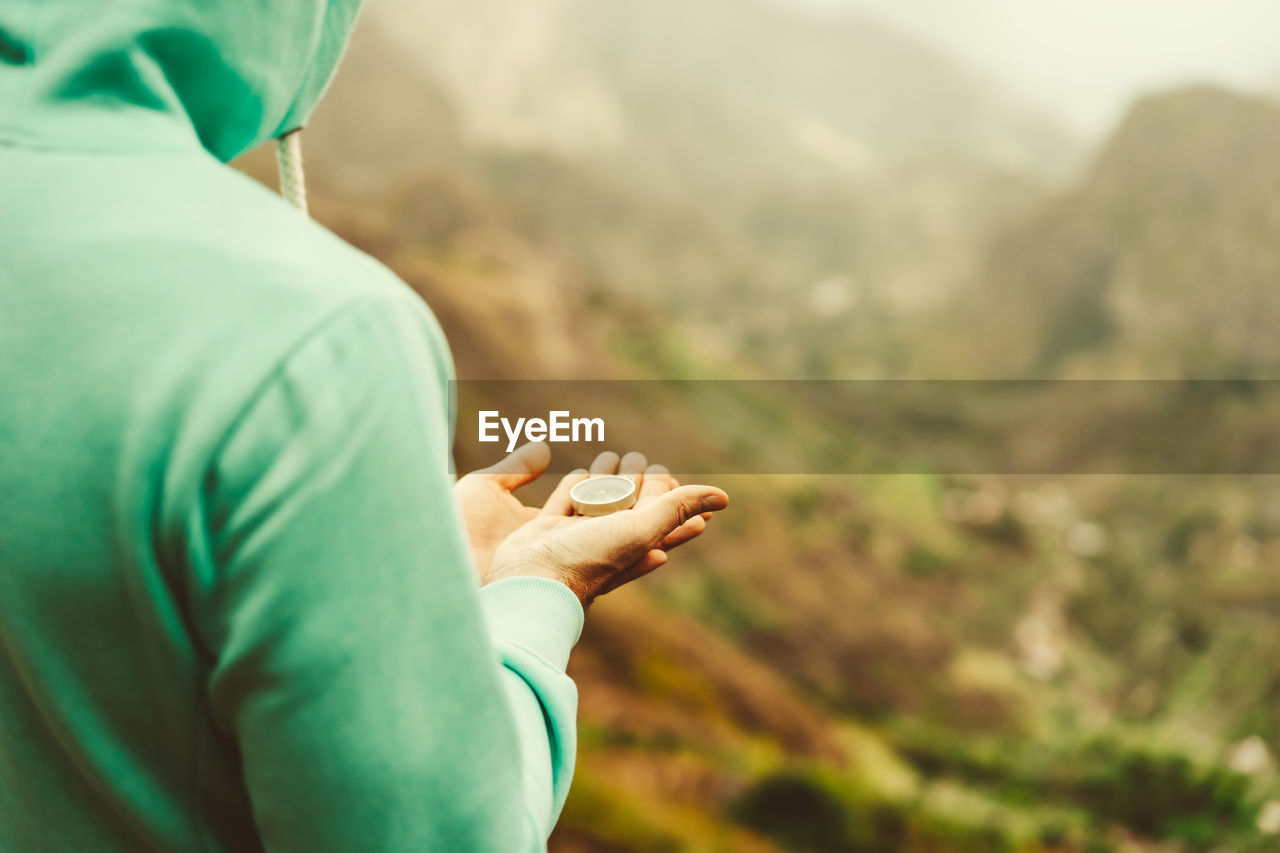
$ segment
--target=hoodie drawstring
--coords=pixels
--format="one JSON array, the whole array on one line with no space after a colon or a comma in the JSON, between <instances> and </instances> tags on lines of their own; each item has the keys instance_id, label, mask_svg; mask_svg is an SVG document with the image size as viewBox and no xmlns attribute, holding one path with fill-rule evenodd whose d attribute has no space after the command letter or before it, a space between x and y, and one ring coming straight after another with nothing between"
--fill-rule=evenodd
<instances>
[{"instance_id":1,"label":"hoodie drawstring","mask_svg":"<svg viewBox=\"0 0 1280 853\"><path fill-rule=\"evenodd\" d=\"M301 141L301 127L284 134L277 138L277 158L280 192L284 199L296 207L304 216L308 215L308 210L302 160Z\"/></svg>"}]
</instances>

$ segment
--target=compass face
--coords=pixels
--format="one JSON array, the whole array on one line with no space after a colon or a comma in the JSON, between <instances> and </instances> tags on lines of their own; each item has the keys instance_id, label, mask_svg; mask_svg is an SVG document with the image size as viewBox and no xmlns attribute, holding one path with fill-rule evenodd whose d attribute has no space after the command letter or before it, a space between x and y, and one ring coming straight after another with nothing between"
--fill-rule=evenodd
<instances>
[{"instance_id":1,"label":"compass face","mask_svg":"<svg viewBox=\"0 0 1280 853\"><path fill-rule=\"evenodd\" d=\"M570 493L574 508L580 515L603 515L633 506L636 500L636 484L631 478L617 475L602 475L588 478L574 486Z\"/></svg>"}]
</instances>

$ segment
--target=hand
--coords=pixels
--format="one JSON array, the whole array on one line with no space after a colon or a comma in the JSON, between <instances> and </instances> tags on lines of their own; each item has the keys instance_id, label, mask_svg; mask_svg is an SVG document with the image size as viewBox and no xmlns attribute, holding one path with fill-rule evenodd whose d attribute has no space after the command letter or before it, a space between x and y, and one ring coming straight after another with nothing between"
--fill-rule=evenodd
<instances>
[{"instance_id":1,"label":"hand","mask_svg":"<svg viewBox=\"0 0 1280 853\"><path fill-rule=\"evenodd\" d=\"M629 453L620 463L616 454L604 452L593 464L590 473L581 469L565 476L545 505L531 520L513 532L493 550L489 567L482 575L482 584L509 577L531 576L552 578L570 587L586 608L597 597L665 565L668 551L702 534L712 513L728 506L728 495L711 486L680 486L662 465L647 466L643 454ZM573 516L570 488L591 474L608 474L618 472L639 480L639 496L634 508L599 517Z\"/></svg>"},{"instance_id":2,"label":"hand","mask_svg":"<svg viewBox=\"0 0 1280 853\"><path fill-rule=\"evenodd\" d=\"M535 480L544 472L550 463L551 453L545 442L527 443L490 467L469 473L458 480L453 489L453 496L461 514L478 574L482 580L488 571L494 550L514 531L537 516L539 508L526 506L512 494L514 490Z\"/></svg>"}]
</instances>

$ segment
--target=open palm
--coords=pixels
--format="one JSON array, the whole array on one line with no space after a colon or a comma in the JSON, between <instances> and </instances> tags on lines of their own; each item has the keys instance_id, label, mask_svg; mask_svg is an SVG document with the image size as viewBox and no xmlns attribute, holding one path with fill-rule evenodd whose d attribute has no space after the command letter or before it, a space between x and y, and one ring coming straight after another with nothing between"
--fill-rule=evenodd
<instances>
[{"instance_id":1,"label":"open palm","mask_svg":"<svg viewBox=\"0 0 1280 853\"><path fill-rule=\"evenodd\" d=\"M511 492L540 476L550 462L550 450L543 444L529 444L487 469L470 474L458 481L455 491L482 584L514 576L544 576L560 581L571 587L584 604L665 564L669 550L703 533L712 512L727 506L727 497L720 490L702 486L682 487L661 465L648 465L644 455L633 451L620 459L614 452L600 453L588 471L580 469L564 476L542 509L525 506ZM570 488L588 476L617 473L636 479L640 490L635 508L592 519L573 514Z\"/></svg>"},{"instance_id":2,"label":"open palm","mask_svg":"<svg viewBox=\"0 0 1280 853\"><path fill-rule=\"evenodd\" d=\"M514 531L537 516L539 509L525 505L513 494L514 490L535 480L546 470L552 456L546 443L531 443L523 446L494 465L468 474L458 480L453 491L465 528L478 574L482 579L488 571L494 550Z\"/></svg>"},{"instance_id":3,"label":"open palm","mask_svg":"<svg viewBox=\"0 0 1280 853\"><path fill-rule=\"evenodd\" d=\"M568 585L584 604L667 563L667 552L703 533L712 511L726 507L728 498L720 490L702 486L681 487L663 466L647 464L644 455L632 452L620 460L613 452L599 455L589 471L578 470L564 477L537 516L510 534L494 552L488 572L481 577L484 584L507 577L532 575L552 578ZM570 490L588 476L614 473L630 476L640 482L636 506L601 517L574 516Z\"/></svg>"}]
</instances>

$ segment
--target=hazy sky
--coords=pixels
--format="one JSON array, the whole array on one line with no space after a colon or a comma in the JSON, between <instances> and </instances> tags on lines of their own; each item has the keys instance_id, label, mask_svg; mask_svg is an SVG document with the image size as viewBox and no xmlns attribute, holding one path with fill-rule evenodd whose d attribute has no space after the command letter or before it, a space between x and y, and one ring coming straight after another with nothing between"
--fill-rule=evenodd
<instances>
[{"instance_id":1,"label":"hazy sky","mask_svg":"<svg viewBox=\"0 0 1280 853\"><path fill-rule=\"evenodd\" d=\"M1105 132L1137 93L1193 81L1211 80L1239 87L1280 93L1280 0L981 0L781 0L790 4L828 10L857 9L938 45L992 75L1019 94L1053 112L1085 134Z\"/></svg>"}]
</instances>

